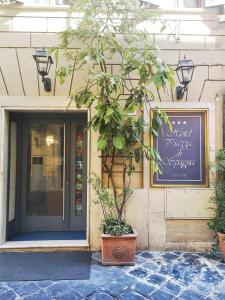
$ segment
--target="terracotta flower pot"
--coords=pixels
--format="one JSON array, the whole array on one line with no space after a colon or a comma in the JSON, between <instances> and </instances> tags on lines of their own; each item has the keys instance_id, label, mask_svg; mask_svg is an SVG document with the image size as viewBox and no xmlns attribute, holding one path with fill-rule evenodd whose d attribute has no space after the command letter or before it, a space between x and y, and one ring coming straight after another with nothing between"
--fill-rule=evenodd
<instances>
[{"instance_id":1,"label":"terracotta flower pot","mask_svg":"<svg viewBox=\"0 0 225 300\"><path fill-rule=\"evenodd\" d=\"M105 265L133 265L135 264L135 260L136 244L137 234L136 230L133 229L134 234L130 234L119 236L115 236L107 234L103 234L102 233L101 238L102 246L101 244L102 256L102 264Z\"/></svg>"},{"instance_id":2,"label":"terracotta flower pot","mask_svg":"<svg viewBox=\"0 0 225 300\"><path fill-rule=\"evenodd\" d=\"M221 251L223 254L224 260L225 258L225 234L218 232L217 235L219 242L219 247Z\"/></svg>"}]
</instances>

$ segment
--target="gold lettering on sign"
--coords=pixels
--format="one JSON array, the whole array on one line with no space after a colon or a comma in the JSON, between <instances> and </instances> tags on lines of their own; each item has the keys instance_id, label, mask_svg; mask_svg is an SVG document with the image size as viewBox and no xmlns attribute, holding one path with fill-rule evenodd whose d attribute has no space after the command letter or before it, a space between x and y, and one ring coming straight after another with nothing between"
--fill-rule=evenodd
<instances>
[{"instance_id":1,"label":"gold lettering on sign","mask_svg":"<svg viewBox=\"0 0 225 300\"><path fill-rule=\"evenodd\" d=\"M183 156L184 153L187 152L192 149L193 145L192 136L193 130L191 129L188 130L184 128L187 123L186 121L173 121L172 124L177 124L179 128L175 128L171 131L169 129L162 133L163 136L167 147L174 149L173 154L175 151L175 154L171 157L165 156L161 161L162 165L167 166L174 168L186 169L194 167L196 164L196 160L194 159L184 159ZM180 177L185 177L185 173L180 173L183 175ZM174 177L176 177L175 174Z\"/></svg>"}]
</instances>

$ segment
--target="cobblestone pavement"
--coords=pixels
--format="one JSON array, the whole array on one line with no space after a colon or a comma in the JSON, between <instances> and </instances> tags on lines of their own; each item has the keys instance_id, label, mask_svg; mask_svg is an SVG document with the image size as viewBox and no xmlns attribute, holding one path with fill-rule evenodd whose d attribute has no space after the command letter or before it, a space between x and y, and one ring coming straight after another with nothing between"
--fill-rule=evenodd
<instances>
[{"instance_id":1,"label":"cobblestone pavement","mask_svg":"<svg viewBox=\"0 0 225 300\"><path fill-rule=\"evenodd\" d=\"M79 300L83 299L98 300L110 300L114 299L129 300L141 300L145 299L160 300L180 299L191 300L225 300L225 265L220 259L208 254L202 253L170 252L164 252L153 251L149 252L138 252L136 256L136 265L131 267L126 266L120 267L105 267L100 264L99 252L93 255L90 278L89 280L39 281L5 282L0 282L0 300L26 299L27 300L46 300L50 299L63 300Z\"/></svg>"}]
</instances>

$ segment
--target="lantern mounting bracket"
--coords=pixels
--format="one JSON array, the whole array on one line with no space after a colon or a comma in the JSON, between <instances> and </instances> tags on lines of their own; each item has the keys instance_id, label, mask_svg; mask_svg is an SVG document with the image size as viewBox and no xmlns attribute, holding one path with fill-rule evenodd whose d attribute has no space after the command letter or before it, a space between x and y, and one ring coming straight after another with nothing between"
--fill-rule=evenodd
<instances>
[{"instance_id":1,"label":"lantern mounting bracket","mask_svg":"<svg viewBox=\"0 0 225 300\"><path fill-rule=\"evenodd\" d=\"M183 85L185 86L177 86L176 89L176 96L177 100L182 100L185 93L186 93L186 97L187 99L187 94L188 88L187 90L187 85Z\"/></svg>"}]
</instances>

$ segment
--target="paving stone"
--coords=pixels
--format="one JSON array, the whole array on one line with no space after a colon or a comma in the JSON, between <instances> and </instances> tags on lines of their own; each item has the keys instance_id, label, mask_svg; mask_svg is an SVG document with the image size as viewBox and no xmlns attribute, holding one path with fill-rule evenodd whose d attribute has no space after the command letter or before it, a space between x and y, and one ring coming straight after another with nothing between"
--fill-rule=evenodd
<instances>
[{"instance_id":1,"label":"paving stone","mask_svg":"<svg viewBox=\"0 0 225 300\"><path fill-rule=\"evenodd\" d=\"M88 297L89 296L98 290L99 287L95 285L91 284L82 284L84 285L72 286L73 291L74 290L85 297Z\"/></svg>"},{"instance_id":2,"label":"paving stone","mask_svg":"<svg viewBox=\"0 0 225 300\"><path fill-rule=\"evenodd\" d=\"M3 284L1 287L0 285L0 296L8 291L8 287L7 289Z\"/></svg>"},{"instance_id":3,"label":"paving stone","mask_svg":"<svg viewBox=\"0 0 225 300\"><path fill-rule=\"evenodd\" d=\"M18 281L12 282L14 281L7 281L9 282L5 282L5 285L10 288L15 289L17 287L19 287L25 283L22 281Z\"/></svg>"},{"instance_id":4,"label":"paving stone","mask_svg":"<svg viewBox=\"0 0 225 300\"><path fill-rule=\"evenodd\" d=\"M170 263L170 265L161 265L159 271L161 273L166 275L170 275L173 271L173 267Z\"/></svg>"},{"instance_id":5,"label":"paving stone","mask_svg":"<svg viewBox=\"0 0 225 300\"><path fill-rule=\"evenodd\" d=\"M125 274L124 275L117 278L116 281L117 282L122 283L128 286L129 286L133 285L137 283L137 278L129 276Z\"/></svg>"},{"instance_id":6,"label":"paving stone","mask_svg":"<svg viewBox=\"0 0 225 300\"><path fill-rule=\"evenodd\" d=\"M14 287L14 291L20 296L24 296L29 294L34 293L39 290L40 290L40 287L36 284L32 282L27 282L23 283L19 285Z\"/></svg>"},{"instance_id":7,"label":"paving stone","mask_svg":"<svg viewBox=\"0 0 225 300\"><path fill-rule=\"evenodd\" d=\"M176 282L171 280L167 282L166 283L163 287L163 289L167 291L172 294L177 295L180 293L182 287Z\"/></svg>"},{"instance_id":8,"label":"paving stone","mask_svg":"<svg viewBox=\"0 0 225 300\"><path fill-rule=\"evenodd\" d=\"M153 257L153 255L149 252L144 252L140 254L141 256L148 259L152 259Z\"/></svg>"},{"instance_id":9,"label":"paving stone","mask_svg":"<svg viewBox=\"0 0 225 300\"><path fill-rule=\"evenodd\" d=\"M56 297L64 294L68 292L69 292L69 288L64 284L60 283L56 283L46 289L47 294L53 297Z\"/></svg>"},{"instance_id":10,"label":"paving stone","mask_svg":"<svg viewBox=\"0 0 225 300\"><path fill-rule=\"evenodd\" d=\"M17 296L15 292L11 290L9 290L5 292L0 295L0 299L3 300L12 300L17 299Z\"/></svg>"},{"instance_id":11,"label":"paving stone","mask_svg":"<svg viewBox=\"0 0 225 300\"><path fill-rule=\"evenodd\" d=\"M142 267L147 270L150 271L155 271L159 269L158 265L152 262L150 262L142 264Z\"/></svg>"},{"instance_id":12,"label":"paving stone","mask_svg":"<svg viewBox=\"0 0 225 300\"><path fill-rule=\"evenodd\" d=\"M180 281L186 285L188 285L192 283L193 279L193 275L189 269L189 273L188 270L187 272L188 268L184 266L181 264L176 263L173 267L172 271L170 275L176 280ZM197 276L197 273L196 274Z\"/></svg>"},{"instance_id":13,"label":"paving stone","mask_svg":"<svg viewBox=\"0 0 225 300\"><path fill-rule=\"evenodd\" d=\"M114 278L115 277L111 276L106 272L103 271L105 270L98 271L100 270L91 270L90 279L91 283L93 283L93 284L101 286L102 285L110 284ZM116 275L119 276L119 275L120 274Z\"/></svg>"},{"instance_id":14,"label":"paving stone","mask_svg":"<svg viewBox=\"0 0 225 300\"><path fill-rule=\"evenodd\" d=\"M207 268L203 270L201 274L202 275L200 279L201 281L214 284L219 284L222 280L223 282L224 277L221 275L215 270L208 268Z\"/></svg>"},{"instance_id":15,"label":"paving stone","mask_svg":"<svg viewBox=\"0 0 225 300\"><path fill-rule=\"evenodd\" d=\"M32 293L32 294L22 298L24 299L22 300L49 300L50 298L50 296L46 295L48 294L41 290L35 293Z\"/></svg>"},{"instance_id":16,"label":"paving stone","mask_svg":"<svg viewBox=\"0 0 225 300\"><path fill-rule=\"evenodd\" d=\"M174 299L174 295L173 295L162 290L158 290L152 294L150 299L153 300L169 300Z\"/></svg>"},{"instance_id":17,"label":"paving stone","mask_svg":"<svg viewBox=\"0 0 225 300\"><path fill-rule=\"evenodd\" d=\"M184 252L180 251L174 251L173 253L177 254L179 256Z\"/></svg>"},{"instance_id":18,"label":"paving stone","mask_svg":"<svg viewBox=\"0 0 225 300\"><path fill-rule=\"evenodd\" d=\"M46 288L54 284L55 283L49 280L44 280L42 281L35 281L36 284L42 288Z\"/></svg>"},{"instance_id":19,"label":"paving stone","mask_svg":"<svg viewBox=\"0 0 225 300\"><path fill-rule=\"evenodd\" d=\"M223 293L216 293L213 295L213 299L216 300L225 300L225 292Z\"/></svg>"},{"instance_id":20,"label":"paving stone","mask_svg":"<svg viewBox=\"0 0 225 300\"><path fill-rule=\"evenodd\" d=\"M204 296L190 290L185 290L185 291L181 293L180 298L184 299L185 300L204 300L205 298Z\"/></svg>"},{"instance_id":21,"label":"paving stone","mask_svg":"<svg viewBox=\"0 0 225 300\"><path fill-rule=\"evenodd\" d=\"M140 256L136 256L135 259L135 264L140 264L145 262L146 261L144 257Z\"/></svg>"},{"instance_id":22,"label":"paving stone","mask_svg":"<svg viewBox=\"0 0 225 300\"><path fill-rule=\"evenodd\" d=\"M106 292L114 297L117 297L124 291L129 287L125 285L125 284L117 282L115 282L113 283L108 286L104 288L105 292Z\"/></svg>"},{"instance_id":23,"label":"paving stone","mask_svg":"<svg viewBox=\"0 0 225 300\"><path fill-rule=\"evenodd\" d=\"M153 284L160 285L166 281L166 278L163 276L155 274L152 274L146 278L149 283Z\"/></svg>"},{"instance_id":24,"label":"paving stone","mask_svg":"<svg viewBox=\"0 0 225 300\"><path fill-rule=\"evenodd\" d=\"M149 297L152 292L157 288L153 286L148 284L142 283L137 283L132 289L136 291L137 293L141 294L146 297Z\"/></svg>"},{"instance_id":25,"label":"paving stone","mask_svg":"<svg viewBox=\"0 0 225 300\"><path fill-rule=\"evenodd\" d=\"M225 264L221 264L217 265L217 268L220 270L225 272Z\"/></svg>"},{"instance_id":26,"label":"paving stone","mask_svg":"<svg viewBox=\"0 0 225 300\"><path fill-rule=\"evenodd\" d=\"M207 284L206 284L202 282L196 281L195 283L194 281L190 288L195 291L206 296L210 294L211 294L215 287L214 285L209 283Z\"/></svg>"},{"instance_id":27,"label":"paving stone","mask_svg":"<svg viewBox=\"0 0 225 300\"><path fill-rule=\"evenodd\" d=\"M104 292L99 291L89 297L88 298L88 299L93 300L110 300L114 299L112 296Z\"/></svg>"},{"instance_id":28,"label":"paving stone","mask_svg":"<svg viewBox=\"0 0 225 300\"><path fill-rule=\"evenodd\" d=\"M142 278L146 276L147 276L147 271L145 269L141 268L135 268L134 270L130 271L130 275L131 274L140 278Z\"/></svg>"},{"instance_id":29,"label":"paving stone","mask_svg":"<svg viewBox=\"0 0 225 300\"><path fill-rule=\"evenodd\" d=\"M70 291L64 294L58 295L60 296L56 296L55 295L54 300L79 300L83 299L83 296L80 295L74 291Z\"/></svg>"},{"instance_id":30,"label":"paving stone","mask_svg":"<svg viewBox=\"0 0 225 300\"><path fill-rule=\"evenodd\" d=\"M145 297L131 290L128 290L126 291L119 296L119 299L124 300L142 300L146 299Z\"/></svg>"},{"instance_id":31,"label":"paving stone","mask_svg":"<svg viewBox=\"0 0 225 300\"><path fill-rule=\"evenodd\" d=\"M165 260L170 261L178 258L178 255L177 254L173 252L173 253L168 252L168 253L163 254L162 256Z\"/></svg>"}]
</instances>

